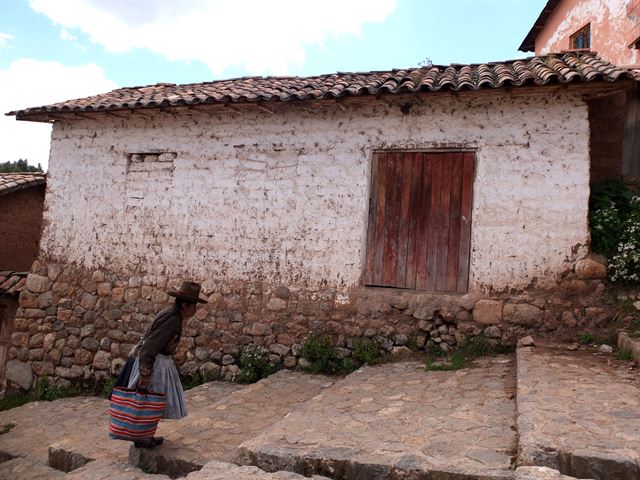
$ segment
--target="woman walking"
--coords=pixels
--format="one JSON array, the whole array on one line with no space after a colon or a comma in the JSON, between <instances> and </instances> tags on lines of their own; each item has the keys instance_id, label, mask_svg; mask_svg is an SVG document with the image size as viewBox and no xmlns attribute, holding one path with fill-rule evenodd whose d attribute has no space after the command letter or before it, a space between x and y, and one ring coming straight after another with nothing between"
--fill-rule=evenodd
<instances>
[{"instance_id":1,"label":"woman walking","mask_svg":"<svg viewBox=\"0 0 640 480\"><path fill-rule=\"evenodd\" d=\"M167 402L163 417L167 419L178 419L188 415L183 390L179 375L171 356L175 353L181 338L183 322L194 315L198 303L208 303L200 295L201 286L193 282L183 282L179 290L171 290L167 293L175 299L175 304L157 314L138 345L133 352L134 362L128 384L129 388L164 394ZM150 448L162 443L162 436L135 442L135 446L139 448Z\"/></svg>"}]
</instances>

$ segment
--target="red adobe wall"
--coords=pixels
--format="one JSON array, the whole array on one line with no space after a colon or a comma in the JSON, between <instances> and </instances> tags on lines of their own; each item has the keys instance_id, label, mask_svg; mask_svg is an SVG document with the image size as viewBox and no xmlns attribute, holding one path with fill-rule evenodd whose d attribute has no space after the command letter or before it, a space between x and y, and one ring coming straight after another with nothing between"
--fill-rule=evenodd
<instances>
[{"instance_id":1,"label":"red adobe wall","mask_svg":"<svg viewBox=\"0 0 640 480\"><path fill-rule=\"evenodd\" d=\"M625 65L640 64L640 50L629 48L630 44L640 36L640 0L626 0L614 2L603 0L565 0L559 3L541 31L536 38L536 55L559 52L571 49L570 39L573 34L588 24L591 26L591 50L597 52L600 56L617 65Z\"/></svg>"},{"instance_id":2,"label":"red adobe wall","mask_svg":"<svg viewBox=\"0 0 640 480\"><path fill-rule=\"evenodd\" d=\"M44 201L45 185L40 185L0 196L0 270L28 271L37 256L41 229Z\"/></svg>"}]
</instances>

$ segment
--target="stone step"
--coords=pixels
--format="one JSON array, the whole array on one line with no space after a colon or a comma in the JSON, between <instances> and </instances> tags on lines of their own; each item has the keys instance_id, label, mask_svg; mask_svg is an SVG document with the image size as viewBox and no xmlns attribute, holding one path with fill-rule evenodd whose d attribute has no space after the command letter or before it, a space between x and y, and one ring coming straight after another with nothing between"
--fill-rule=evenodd
<instances>
[{"instance_id":1,"label":"stone step","mask_svg":"<svg viewBox=\"0 0 640 480\"><path fill-rule=\"evenodd\" d=\"M306 475L319 474L335 479L414 479L421 478L471 480L514 479L513 465L516 445L515 418L515 373L514 356L478 359L471 368L446 372L426 372L422 363L408 362L365 367L351 374L306 403L256 437L243 443L239 449L237 463L257 466L267 471L286 470Z\"/></svg>"},{"instance_id":2,"label":"stone step","mask_svg":"<svg viewBox=\"0 0 640 480\"><path fill-rule=\"evenodd\" d=\"M45 464L33 458L16 457L7 461L0 463L0 479L9 480L56 480L65 478L65 473L52 468Z\"/></svg>"},{"instance_id":3,"label":"stone step","mask_svg":"<svg viewBox=\"0 0 640 480\"><path fill-rule=\"evenodd\" d=\"M91 461L84 466L76 469L64 476L64 480L169 480L169 476L157 474L149 474L144 472L140 469L124 463L114 463L109 460L103 459L101 460Z\"/></svg>"},{"instance_id":4,"label":"stone step","mask_svg":"<svg viewBox=\"0 0 640 480\"><path fill-rule=\"evenodd\" d=\"M626 350L630 351L633 359L639 367L640 365L640 338L633 337L627 332L619 332L618 337L618 348L621 350Z\"/></svg>"},{"instance_id":5,"label":"stone step","mask_svg":"<svg viewBox=\"0 0 640 480\"><path fill-rule=\"evenodd\" d=\"M517 467L515 474L515 480L576 480L575 477L566 476L555 470L548 467L537 467L530 466L526 467ZM585 480L593 480L591 479L582 479Z\"/></svg>"},{"instance_id":6,"label":"stone step","mask_svg":"<svg viewBox=\"0 0 640 480\"><path fill-rule=\"evenodd\" d=\"M191 410L188 416L180 420L160 422L157 435L165 438L164 444L152 449L139 449L131 448L129 460L133 465L144 465L152 472L163 473L175 478L200 469L206 463L212 460L227 462L233 462L239 445L268 428L297 407L333 384L334 380L327 377L283 370L269 377L235 392L216 402Z\"/></svg>"},{"instance_id":7,"label":"stone step","mask_svg":"<svg viewBox=\"0 0 640 480\"><path fill-rule=\"evenodd\" d=\"M282 471L271 473L266 472L256 467L248 466L240 466L228 463L216 461L212 461L205 464L200 471L189 474L186 478L188 480L309 480L308 478L291 472L286 472ZM313 475L312 480L331 480L326 477L317 476Z\"/></svg>"},{"instance_id":8,"label":"stone step","mask_svg":"<svg viewBox=\"0 0 640 480\"><path fill-rule=\"evenodd\" d=\"M629 370L626 362L616 362L611 355L603 355L594 350L568 351L564 348L550 345L542 345L535 347L520 347L517 352L517 392L519 449L519 466L546 466L557 470L563 474L581 478L592 478L598 480L640 480L640 378L636 370Z\"/></svg>"}]
</instances>

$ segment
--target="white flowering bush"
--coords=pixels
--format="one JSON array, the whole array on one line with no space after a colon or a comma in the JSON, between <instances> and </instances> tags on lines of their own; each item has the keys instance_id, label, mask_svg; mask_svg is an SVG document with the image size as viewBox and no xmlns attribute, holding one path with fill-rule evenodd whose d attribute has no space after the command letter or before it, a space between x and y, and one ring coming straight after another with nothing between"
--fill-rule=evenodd
<instances>
[{"instance_id":1,"label":"white flowering bush","mask_svg":"<svg viewBox=\"0 0 640 480\"><path fill-rule=\"evenodd\" d=\"M605 255L611 255L616 249L621 239L623 223L620 217L619 210L611 200L607 205L593 212L590 219L591 229L591 246L592 250Z\"/></svg>"},{"instance_id":2,"label":"white flowering bush","mask_svg":"<svg viewBox=\"0 0 640 480\"><path fill-rule=\"evenodd\" d=\"M619 282L635 284L640 284L640 196L634 196L630 201L630 210L628 215L622 224L620 240L615 251L609 262L610 279L614 282Z\"/></svg>"},{"instance_id":3,"label":"white flowering bush","mask_svg":"<svg viewBox=\"0 0 640 480\"><path fill-rule=\"evenodd\" d=\"M240 371L236 374L235 381L242 383L252 383L257 381L270 375L276 371L275 367L269 363L268 357L268 352L264 347L251 344L244 349L240 358Z\"/></svg>"}]
</instances>

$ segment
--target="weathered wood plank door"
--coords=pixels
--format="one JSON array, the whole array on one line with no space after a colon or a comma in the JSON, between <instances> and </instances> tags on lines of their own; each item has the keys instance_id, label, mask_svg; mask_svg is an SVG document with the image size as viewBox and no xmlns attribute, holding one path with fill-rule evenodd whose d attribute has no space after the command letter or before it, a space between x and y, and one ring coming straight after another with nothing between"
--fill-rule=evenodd
<instances>
[{"instance_id":1,"label":"weathered wood plank door","mask_svg":"<svg viewBox=\"0 0 640 480\"><path fill-rule=\"evenodd\" d=\"M475 154L468 152L429 153L425 152L384 152L374 154L373 160L366 263L364 276L366 285L448 292L466 292L468 285L471 229L472 192L475 169Z\"/></svg>"}]
</instances>

